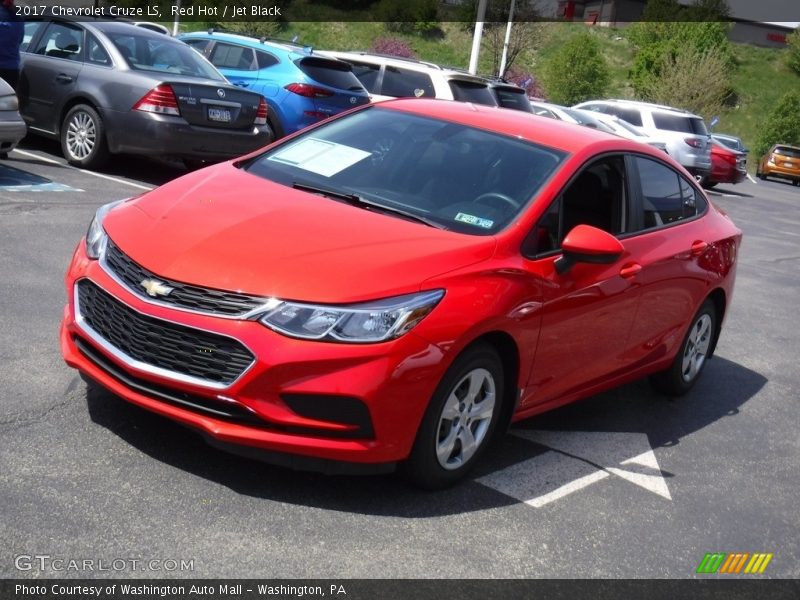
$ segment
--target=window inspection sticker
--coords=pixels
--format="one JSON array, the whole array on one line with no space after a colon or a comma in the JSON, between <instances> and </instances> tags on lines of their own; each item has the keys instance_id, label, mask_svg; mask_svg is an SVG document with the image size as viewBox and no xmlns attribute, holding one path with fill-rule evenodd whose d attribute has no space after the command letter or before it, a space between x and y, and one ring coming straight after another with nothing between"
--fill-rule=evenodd
<instances>
[{"instance_id":1,"label":"window inspection sticker","mask_svg":"<svg viewBox=\"0 0 800 600\"><path fill-rule=\"evenodd\" d=\"M289 165L327 177L331 177L371 155L370 152L344 145L313 138L310 138L294 144L269 157L268 160Z\"/></svg>"},{"instance_id":2,"label":"window inspection sticker","mask_svg":"<svg viewBox=\"0 0 800 600\"><path fill-rule=\"evenodd\" d=\"M458 213L455 218L455 220L461 222L487 229L490 229L494 225L494 221L478 217L464 213Z\"/></svg>"}]
</instances>

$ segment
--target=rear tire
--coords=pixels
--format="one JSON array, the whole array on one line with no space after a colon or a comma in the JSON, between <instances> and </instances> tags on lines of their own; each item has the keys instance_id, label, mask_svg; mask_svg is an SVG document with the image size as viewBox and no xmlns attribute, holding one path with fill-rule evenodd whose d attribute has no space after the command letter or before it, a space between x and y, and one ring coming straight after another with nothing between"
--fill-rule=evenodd
<instances>
[{"instance_id":1,"label":"rear tire","mask_svg":"<svg viewBox=\"0 0 800 600\"><path fill-rule=\"evenodd\" d=\"M285 136L285 132L283 127L281 125L276 113L272 108L268 106L268 112L267 123L273 133L273 141L277 140Z\"/></svg>"},{"instance_id":2,"label":"rear tire","mask_svg":"<svg viewBox=\"0 0 800 600\"><path fill-rule=\"evenodd\" d=\"M432 398L418 431L410 457L403 466L405 476L415 485L428 489L439 489L452 485L464 477L474 466L485 451L494 434L501 412L504 390L504 374L502 362L496 351L488 344L479 344L467 350L459 356L443 377Z\"/></svg>"},{"instance_id":3,"label":"rear tire","mask_svg":"<svg viewBox=\"0 0 800 600\"><path fill-rule=\"evenodd\" d=\"M717 324L717 318L715 305L710 299L706 299L694 317L681 346L671 366L667 369L650 377L651 383L656 390L670 396L681 396L687 393L694 385L699 378L713 348Z\"/></svg>"},{"instance_id":4,"label":"rear tire","mask_svg":"<svg viewBox=\"0 0 800 600\"><path fill-rule=\"evenodd\" d=\"M61 140L62 152L69 163L77 167L94 169L102 166L107 163L110 156L106 141L105 127L100 116L93 107L83 104L75 105L66 115L61 125Z\"/></svg>"}]
</instances>

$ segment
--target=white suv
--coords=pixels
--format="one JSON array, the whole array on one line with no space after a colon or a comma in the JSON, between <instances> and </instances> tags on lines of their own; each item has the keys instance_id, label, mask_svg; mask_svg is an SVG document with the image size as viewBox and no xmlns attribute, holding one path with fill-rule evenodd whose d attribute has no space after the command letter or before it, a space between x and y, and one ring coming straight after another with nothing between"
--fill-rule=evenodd
<instances>
[{"instance_id":1,"label":"white suv","mask_svg":"<svg viewBox=\"0 0 800 600\"><path fill-rule=\"evenodd\" d=\"M666 142L668 153L691 173L699 178L709 174L711 167L711 139L702 117L680 109L649 103L625 100L596 100L579 104L573 107L613 115L641 129L647 134L657 137Z\"/></svg>"},{"instance_id":2,"label":"white suv","mask_svg":"<svg viewBox=\"0 0 800 600\"><path fill-rule=\"evenodd\" d=\"M370 94L373 102L400 97L414 97L435 98L471 102L484 105L497 106L498 102L487 80L461 71L446 69L432 63L416 60L363 52L324 51L319 53L350 63L353 67L353 72Z\"/></svg>"}]
</instances>

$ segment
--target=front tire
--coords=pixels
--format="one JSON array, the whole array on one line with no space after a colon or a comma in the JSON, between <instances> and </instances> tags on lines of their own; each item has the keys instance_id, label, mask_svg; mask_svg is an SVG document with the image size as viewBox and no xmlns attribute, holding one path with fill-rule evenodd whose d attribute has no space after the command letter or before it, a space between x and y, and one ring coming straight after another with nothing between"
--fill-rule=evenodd
<instances>
[{"instance_id":1,"label":"front tire","mask_svg":"<svg viewBox=\"0 0 800 600\"><path fill-rule=\"evenodd\" d=\"M717 322L716 307L710 299L706 299L696 314L679 350L672 364L667 370L653 375L650 379L653 386L659 392L672 396L681 396L687 393L694 385L699 378L712 351L716 332Z\"/></svg>"},{"instance_id":2,"label":"front tire","mask_svg":"<svg viewBox=\"0 0 800 600\"><path fill-rule=\"evenodd\" d=\"M480 344L469 349L459 356L446 373L433 396L422 422L409 458L404 465L405 476L415 484L426 489L439 489L452 485L464 477L475 465L488 446L496 428L504 395L504 374L502 362L496 351L488 344Z\"/></svg>"},{"instance_id":3,"label":"front tire","mask_svg":"<svg viewBox=\"0 0 800 600\"><path fill-rule=\"evenodd\" d=\"M103 166L108 160L110 156L106 142L105 128L100 116L92 106L80 104L73 107L66 115L61 127L61 139L62 153L70 164L83 168L97 168Z\"/></svg>"}]
</instances>

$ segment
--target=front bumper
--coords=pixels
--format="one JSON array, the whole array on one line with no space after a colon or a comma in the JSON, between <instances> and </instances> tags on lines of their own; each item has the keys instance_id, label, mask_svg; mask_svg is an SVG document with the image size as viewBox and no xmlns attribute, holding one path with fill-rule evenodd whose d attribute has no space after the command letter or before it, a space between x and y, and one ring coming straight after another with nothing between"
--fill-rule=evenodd
<instances>
[{"instance_id":1,"label":"front bumper","mask_svg":"<svg viewBox=\"0 0 800 600\"><path fill-rule=\"evenodd\" d=\"M378 471L408 456L429 400L447 365L440 348L410 333L388 343L355 345L315 342L284 337L259 323L181 311L155 305L139 297L105 271L97 261L86 258L83 241L78 246L66 278L69 301L64 311L60 334L62 354L67 364L126 400L200 431L212 444L236 450L239 454L266 453L261 458L295 467L338 472L343 470L336 463L360 464ZM215 387L165 376L111 351L98 342L76 311L76 283L86 278L137 313L179 325L235 338L255 355L254 364L228 386ZM369 426L356 429L334 413L343 398L366 409ZM297 410L296 398L319 404L312 410Z\"/></svg>"},{"instance_id":2,"label":"front bumper","mask_svg":"<svg viewBox=\"0 0 800 600\"><path fill-rule=\"evenodd\" d=\"M146 155L176 156L183 158L214 161L228 160L254 151L271 143L275 136L267 125L240 130L197 126L190 124L181 117L134 111L121 112L113 111L106 111L104 121L107 125L108 143L110 152Z\"/></svg>"}]
</instances>

